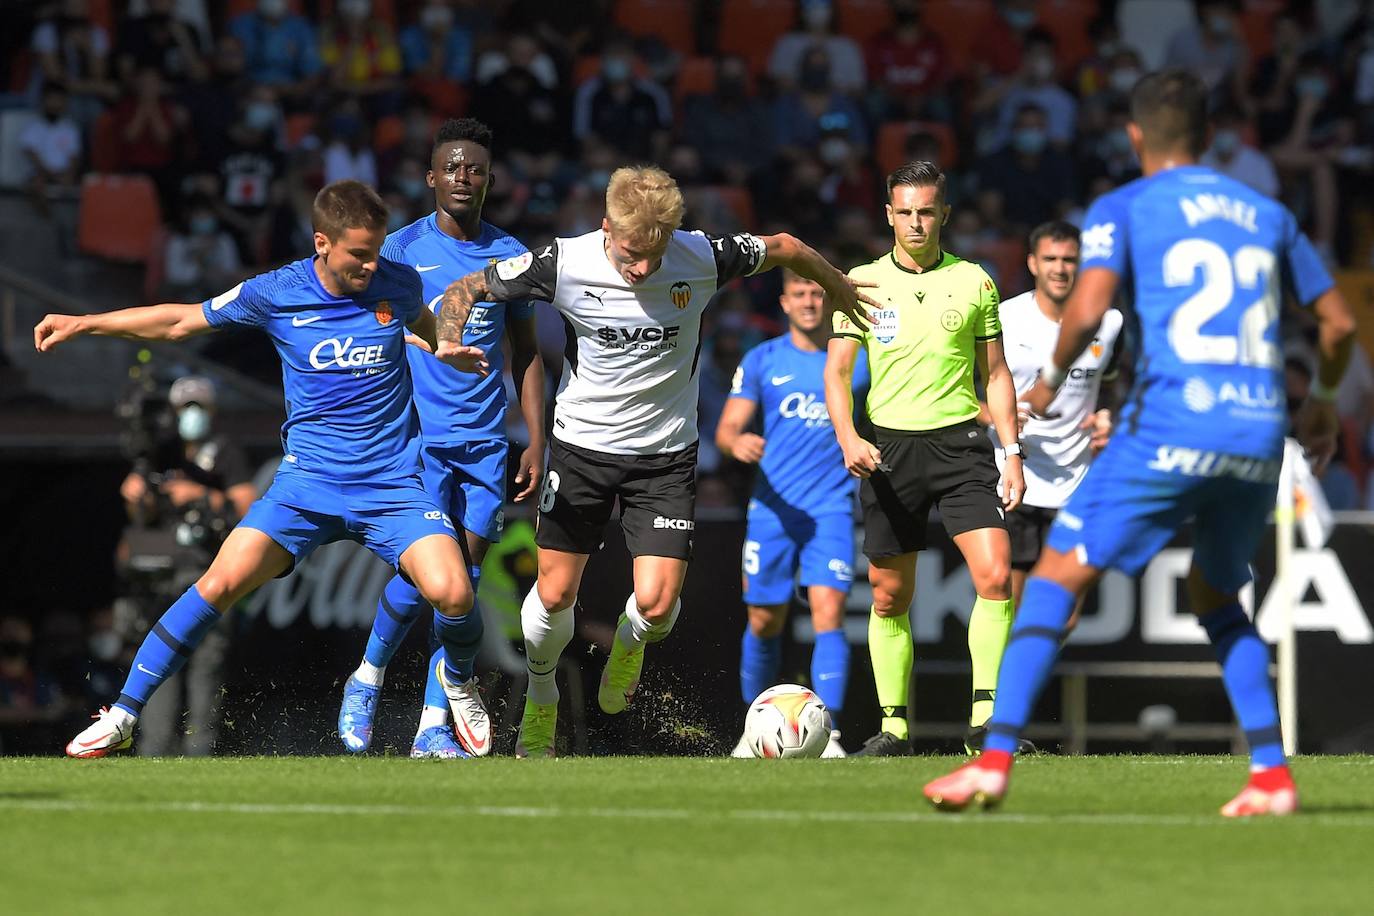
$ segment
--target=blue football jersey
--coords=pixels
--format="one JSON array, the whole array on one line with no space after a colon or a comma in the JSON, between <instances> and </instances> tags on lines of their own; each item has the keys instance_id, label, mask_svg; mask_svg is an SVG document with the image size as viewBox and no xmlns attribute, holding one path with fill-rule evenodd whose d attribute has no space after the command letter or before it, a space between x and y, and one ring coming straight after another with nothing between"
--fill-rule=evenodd
<instances>
[{"instance_id":1,"label":"blue football jersey","mask_svg":"<svg viewBox=\"0 0 1374 916\"><path fill-rule=\"evenodd\" d=\"M1122 431L1158 445L1201 449L1261 459L1278 458L1287 421L1282 352L1278 324L1283 291L1306 307L1334 284L1332 278L1286 207L1205 166L1171 168L1125 185L1095 201L1085 217L1080 269L1107 268L1118 274L1121 290L1136 326L1137 372L1133 390L1121 413Z\"/></svg>"},{"instance_id":2,"label":"blue football jersey","mask_svg":"<svg viewBox=\"0 0 1374 916\"><path fill-rule=\"evenodd\" d=\"M464 327L463 344L482 348L491 367L487 377L461 372L412 347L409 355L422 431L427 443L443 446L459 445L477 438L503 438L507 402L502 371L504 363L502 339L508 317L528 318L534 307L528 300L505 303L476 303ZM443 292L450 283L470 273L484 269L491 263L524 254L526 247L504 231L483 221L481 235L471 243L455 239L439 229L434 213L390 234L382 250L383 256L416 268L423 284L424 301L437 313Z\"/></svg>"},{"instance_id":3,"label":"blue football jersey","mask_svg":"<svg viewBox=\"0 0 1374 916\"><path fill-rule=\"evenodd\" d=\"M406 358L405 329L423 309L419 278L411 268L382 259L367 289L357 296L337 297L325 290L316 274L312 257L254 277L201 305L210 326L244 325L263 329L272 340L282 362L287 418L281 432L286 462L305 470L344 481L381 479L414 474L418 466L418 424L412 404L410 374Z\"/></svg>"},{"instance_id":4,"label":"blue football jersey","mask_svg":"<svg viewBox=\"0 0 1374 916\"><path fill-rule=\"evenodd\" d=\"M826 361L826 351L801 351L786 334L761 343L745 354L732 381L731 397L755 401L762 418L763 435L766 443L753 498L775 508L790 507L814 516L827 513L851 511L857 481L846 469L825 404L823 374ZM857 394L869 386L869 371L865 360L855 363L853 385Z\"/></svg>"}]
</instances>

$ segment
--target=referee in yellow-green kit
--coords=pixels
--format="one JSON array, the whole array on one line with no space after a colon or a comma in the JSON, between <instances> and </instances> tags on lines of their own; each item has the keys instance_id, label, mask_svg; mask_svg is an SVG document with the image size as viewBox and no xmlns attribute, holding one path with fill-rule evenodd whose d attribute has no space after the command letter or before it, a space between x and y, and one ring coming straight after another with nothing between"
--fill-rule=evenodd
<instances>
[{"instance_id":1,"label":"referee in yellow-green kit","mask_svg":"<svg viewBox=\"0 0 1374 916\"><path fill-rule=\"evenodd\" d=\"M893 251L850 272L851 279L876 284L870 295L885 305L869 309L870 327L862 330L837 311L825 369L826 404L849 471L862 479L860 492L873 601L869 625L869 646L883 727L857 755L888 756L911 754L906 708L914 655L909 610L914 593L917 551L924 548L929 511L935 505L970 571L977 596L969 619L968 638L972 664L973 700L966 746L976 754L993 707L999 663L1011 628L1010 545L1003 514L1020 503L1024 490L1013 379L1004 358L996 286L982 268L941 249L939 233L949 214L943 173L932 163L918 160L889 175L887 217L896 237ZM851 376L862 347L872 376L866 406L876 434L872 444L859 436L853 423ZM1000 483L992 442L977 421L980 406L974 387L974 366L985 381L987 403L1007 458Z\"/></svg>"}]
</instances>

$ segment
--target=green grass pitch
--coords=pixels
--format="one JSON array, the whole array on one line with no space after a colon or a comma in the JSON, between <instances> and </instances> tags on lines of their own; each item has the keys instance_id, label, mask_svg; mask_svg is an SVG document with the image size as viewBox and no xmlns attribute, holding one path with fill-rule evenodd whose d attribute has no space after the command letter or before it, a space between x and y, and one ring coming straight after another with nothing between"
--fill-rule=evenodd
<instances>
[{"instance_id":1,"label":"green grass pitch","mask_svg":"<svg viewBox=\"0 0 1374 916\"><path fill-rule=\"evenodd\" d=\"M657 758L443 761L334 757L185 760L0 759L0 913L196 914L444 912L462 914L746 914L1191 913L1374 913L1374 757L1300 759L1295 765L1305 811L1294 818L1232 823L1214 813L1244 782L1244 758L1184 757L1034 758L1018 763L1008 803L996 814L940 815L918 797L921 783L951 768L955 758L799 761Z\"/></svg>"}]
</instances>

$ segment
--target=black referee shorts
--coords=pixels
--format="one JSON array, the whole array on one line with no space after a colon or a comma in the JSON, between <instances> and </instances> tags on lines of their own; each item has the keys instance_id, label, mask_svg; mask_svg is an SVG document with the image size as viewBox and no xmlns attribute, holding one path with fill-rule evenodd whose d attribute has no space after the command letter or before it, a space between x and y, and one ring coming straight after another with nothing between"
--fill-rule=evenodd
<instances>
[{"instance_id":1,"label":"black referee shorts","mask_svg":"<svg viewBox=\"0 0 1374 916\"><path fill-rule=\"evenodd\" d=\"M882 468L860 483L860 498L864 520L864 553L870 560L896 556L924 549L930 509L938 505L946 530L951 537L979 528L1006 528L1001 500L996 491L999 478L992 442L980 425L971 420L950 426L922 432L897 431L875 427L875 442L882 455Z\"/></svg>"},{"instance_id":2,"label":"black referee shorts","mask_svg":"<svg viewBox=\"0 0 1374 916\"><path fill-rule=\"evenodd\" d=\"M620 455L581 448L551 438L549 462L541 490L536 535L537 547L589 555L601 547L605 528L617 500L627 549L632 556L650 555L690 560L693 542L698 448L696 442L681 451L652 455Z\"/></svg>"}]
</instances>

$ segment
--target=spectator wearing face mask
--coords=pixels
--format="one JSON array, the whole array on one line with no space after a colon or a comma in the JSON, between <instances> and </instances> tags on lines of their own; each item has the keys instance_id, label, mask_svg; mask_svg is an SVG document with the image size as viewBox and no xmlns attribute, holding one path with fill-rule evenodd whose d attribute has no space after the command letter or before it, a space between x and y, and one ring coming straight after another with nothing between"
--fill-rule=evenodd
<instances>
[{"instance_id":1,"label":"spectator wearing face mask","mask_svg":"<svg viewBox=\"0 0 1374 916\"><path fill-rule=\"evenodd\" d=\"M187 202L184 216L169 235L165 247L165 300L177 302L200 301L230 287L242 277L243 269L233 237L222 228L211 201L203 197L195 197Z\"/></svg>"},{"instance_id":2,"label":"spectator wearing face mask","mask_svg":"<svg viewBox=\"0 0 1374 916\"><path fill-rule=\"evenodd\" d=\"M796 90L780 96L773 104L774 136L780 151L790 158L796 158L800 152L816 151L823 133L842 132L851 144L861 150L866 148L868 132L862 112L850 97L835 90L829 83L830 66L825 51L817 46L807 51L802 61L801 76Z\"/></svg>"},{"instance_id":3,"label":"spectator wearing face mask","mask_svg":"<svg viewBox=\"0 0 1374 916\"><path fill-rule=\"evenodd\" d=\"M863 91L867 76L863 52L851 38L833 33L835 14L833 0L802 0L798 8L798 28L780 37L770 56L768 71L783 89L797 88L803 77L803 69L807 52L815 48L823 49L828 65L827 82L836 91L855 95Z\"/></svg>"},{"instance_id":4,"label":"spectator wearing face mask","mask_svg":"<svg viewBox=\"0 0 1374 916\"><path fill-rule=\"evenodd\" d=\"M1016 113L1007 145L984 161L979 173L979 186L982 193L995 194L1000 200L1000 212L1014 234L1023 234L1039 223L1061 217L1071 209L1076 195L1076 181L1072 163L1068 156L1050 145L1047 114L1037 106L1025 105Z\"/></svg>"},{"instance_id":5,"label":"spectator wearing face mask","mask_svg":"<svg viewBox=\"0 0 1374 916\"><path fill-rule=\"evenodd\" d=\"M1277 198L1279 191L1279 183L1274 165L1267 155L1246 143L1245 138L1249 125L1243 113L1236 106L1220 109L1213 117L1214 130L1211 145L1201 159L1202 164L1245 184L1262 194Z\"/></svg>"},{"instance_id":6,"label":"spectator wearing face mask","mask_svg":"<svg viewBox=\"0 0 1374 916\"><path fill-rule=\"evenodd\" d=\"M1239 0L1196 0L1197 23L1180 29L1170 40L1165 55L1165 68L1184 68L1198 75L1216 99L1240 102L1246 100L1249 65L1249 52L1239 33Z\"/></svg>"},{"instance_id":7,"label":"spectator wearing face mask","mask_svg":"<svg viewBox=\"0 0 1374 916\"><path fill-rule=\"evenodd\" d=\"M671 102L660 86L634 76L636 58L629 44L617 39L606 47L601 58L601 72L579 86L574 102L573 135L580 141L593 134L617 150L626 158L642 160L658 158L666 150L667 134L672 125Z\"/></svg>"},{"instance_id":8,"label":"spectator wearing face mask","mask_svg":"<svg viewBox=\"0 0 1374 916\"><path fill-rule=\"evenodd\" d=\"M145 623L156 621L168 603L202 575L223 538L258 496L245 455L231 439L214 431L218 394L207 378L187 375L173 382L167 397L175 416L178 442L158 464L129 473L119 490L133 523L124 536L132 562L140 557L163 556L169 561L166 572L148 594L132 600L143 602L138 615ZM229 651L230 615L219 621L184 669L167 682L146 705L140 717L140 755L201 755L211 753L219 728L218 700L224 681L224 665Z\"/></svg>"},{"instance_id":9,"label":"spectator wearing face mask","mask_svg":"<svg viewBox=\"0 0 1374 916\"><path fill-rule=\"evenodd\" d=\"M246 71L253 82L273 87L287 98L300 99L312 92L318 84L322 68L315 31L305 18L290 13L288 0L258 0L256 9L242 14L230 22L229 31L243 46L247 63Z\"/></svg>"},{"instance_id":10,"label":"spectator wearing face mask","mask_svg":"<svg viewBox=\"0 0 1374 916\"><path fill-rule=\"evenodd\" d=\"M274 199L274 190L285 173L286 162L280 148L283 117L274 93L268 86L257 85L244 100L239 118L230 131L230 142L221 159L215 165L219 180L218 215L236 237L243 262L250 264L260 263L265 245L266 215Z\"/></svg>"},{"instance_id":11,"label":"spectator wearing face mask","mask_svg":"<svg viewBox=\"0 0 1374 916\"><path fill-rule=\"evenodd\" d=\"M771 162L773 149L773 134L766 104L749 93L747 66L740 56L724 56L717 61L714 93L689 96L684 102L685 116L682 138L699 152L702 162L712 179L742 186Z\"/></svg>"},{"instance_id":12,"label":"spectator wearing face mask","mask_svg":"<svg viewBox=\"0 0 1374 916\"><path fill-rule=\"evenodd\" d=\"M1012 124L1020 111L1027 106L1038 107L1046 116L1045 130L1049 142L1058 147L1066 147L1074 138L1078 109L1077 99L1057 82L1057 65L1052 37L1046 32L1034 31L1027 36L1022 66L1016 77L1008 86L998 105L997 125L993 144L994 148L1005 144L1010 138Z\"/></svg>"}]
</instances>

